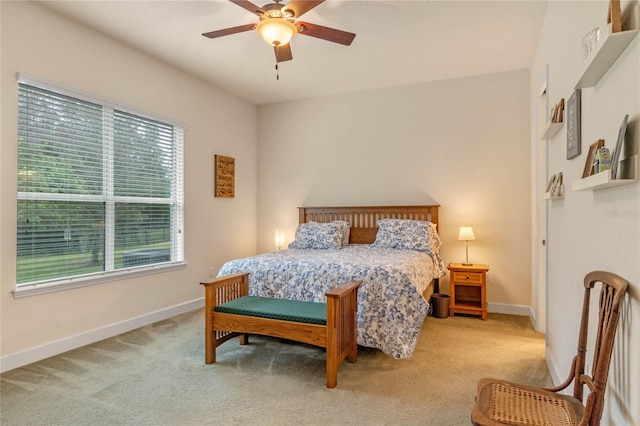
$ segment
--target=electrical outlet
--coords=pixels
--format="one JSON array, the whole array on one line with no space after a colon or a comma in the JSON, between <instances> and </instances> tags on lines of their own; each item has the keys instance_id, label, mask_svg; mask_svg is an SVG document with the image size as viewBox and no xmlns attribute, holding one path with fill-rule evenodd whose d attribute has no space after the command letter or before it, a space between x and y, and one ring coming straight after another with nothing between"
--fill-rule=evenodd
<instances>
[{"instance_id":1,"label":"electrical outlet","mask_svg":"<svg viewBox=\"0 0 640 426\"><path fill-rule=\"evenodd\" d=\"M209 277L213 277L214 275L214 269L213 267L209 267Z\"/></svg>"}]
</instances>

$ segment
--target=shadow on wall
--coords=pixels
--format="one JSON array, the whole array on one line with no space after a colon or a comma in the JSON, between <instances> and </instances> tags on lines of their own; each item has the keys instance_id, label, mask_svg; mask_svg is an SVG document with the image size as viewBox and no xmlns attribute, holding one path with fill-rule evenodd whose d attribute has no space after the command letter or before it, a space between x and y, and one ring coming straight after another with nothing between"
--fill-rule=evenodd
<instances>
[{"instance_id":1,"label":"shadow on wall","mask_svg":"<svg viewBox=\"0 0 640 426\"><path fill-rule=\"evenodd\" d=\"M632 335L631 318L631 300L633 289L630 285L628 289L628 295L621 304L618 331L614 344L611 363L609 386L605 395L605 409L607 414L613 411L618 412L628 424L633 424L633 416L629 413L626 402L630 401L631 396L631 373L630 368L632 354L629 343L638 337ZM612 424L616 421L609 416L606 420L603 418L603 424Z\"/></svg>"}]
</instances>

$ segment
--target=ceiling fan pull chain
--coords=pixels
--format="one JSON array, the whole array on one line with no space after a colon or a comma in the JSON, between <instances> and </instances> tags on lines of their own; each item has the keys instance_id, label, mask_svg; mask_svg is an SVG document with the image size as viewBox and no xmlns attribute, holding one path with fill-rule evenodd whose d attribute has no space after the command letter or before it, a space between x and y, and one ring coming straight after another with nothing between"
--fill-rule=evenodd
<instances>
[{"instance_id":1,"label":"ceiling fan pull chain","mask_svg":"<svg viewBox=\"0 0 640 426\"><path fill-rule=\"evenodd\" d=\"M278 64L277 62L275 66L276 72L276 79L279 80L279 71Z\"/></svg>"}]
</instances>

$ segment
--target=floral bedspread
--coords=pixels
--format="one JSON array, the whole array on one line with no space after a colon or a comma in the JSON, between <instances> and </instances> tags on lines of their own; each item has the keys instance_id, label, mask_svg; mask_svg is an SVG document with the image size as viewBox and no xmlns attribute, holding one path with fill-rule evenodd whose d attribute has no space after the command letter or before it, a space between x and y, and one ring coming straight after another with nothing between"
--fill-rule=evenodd
<instances>
[{"instance_id":1,"label":"floral bedspread","mask_svg":"<svg viewBox=\"0 0 640 426\"><path fill-rule=\"evenodd\" d=\"M250 295L308 301L325 302L327 290L351 280L363 280L358 297L358 345L380 349L388 355L398 359L405 359L411 356L415 348L420 330L428 311L429 305L422 295L429 282L444 275L446 271L442 258L418 251L371 247L365 244L330 250L315 250L289 249L231 261L224 264L217 276L223 276L235 273L250 272L249 291Z\"/></svg>"}]
</instances>

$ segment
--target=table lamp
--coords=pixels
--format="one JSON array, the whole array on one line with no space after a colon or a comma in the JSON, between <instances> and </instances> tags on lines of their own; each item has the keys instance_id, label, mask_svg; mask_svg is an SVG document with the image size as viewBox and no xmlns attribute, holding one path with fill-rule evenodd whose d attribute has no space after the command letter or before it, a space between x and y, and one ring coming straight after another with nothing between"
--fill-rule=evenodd
<instances>
[{"instance_id":1,"label":"table lamp","mask_svg":"<svg viewBox=\"0 0 640 426\"><path fill-rule=\"evenodd\" d=\"M285 241L285 235L284 230L276 230L275 233L275 244L279 251L283 248Z\"/></svg>"},{"instance_id":2,"label":"table lamp","mask_svg":"<svg viewBox=\"0 0 640 426\"><path fill-rule=\"evenodd\" d=\"M473 231L472 227L468 226L460 227L459 233L458 240L465 241L466 257L466 262L462 265L469 266L473 263L469 263L468 256L468 241L476 239Z\"/></svg>"}]
</instances>

